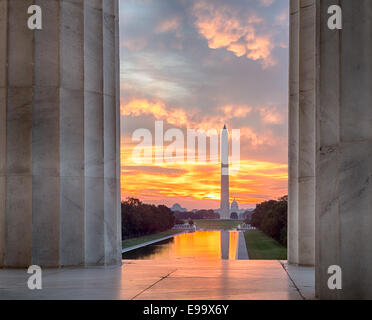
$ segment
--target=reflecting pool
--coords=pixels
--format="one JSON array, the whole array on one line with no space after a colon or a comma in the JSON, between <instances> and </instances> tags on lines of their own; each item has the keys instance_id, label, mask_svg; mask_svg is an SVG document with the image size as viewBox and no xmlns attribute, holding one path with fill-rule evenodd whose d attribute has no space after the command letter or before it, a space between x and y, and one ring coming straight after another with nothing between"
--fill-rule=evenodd
<instances>
[{"instance_id":1,"label":"reflecting pool","mask_svg":"<svg viewBox=\"0 0 372 320\"><path fill-rule=\"evenodd\" d=\"M237 258L239 235L239 231L199 231L195 232L179 234L170 239L169 239L131 251L123 253L123 259L156 260L165 260L177 258L191 258L214 259L236 260Z\"/></svg>"}]
</instances>

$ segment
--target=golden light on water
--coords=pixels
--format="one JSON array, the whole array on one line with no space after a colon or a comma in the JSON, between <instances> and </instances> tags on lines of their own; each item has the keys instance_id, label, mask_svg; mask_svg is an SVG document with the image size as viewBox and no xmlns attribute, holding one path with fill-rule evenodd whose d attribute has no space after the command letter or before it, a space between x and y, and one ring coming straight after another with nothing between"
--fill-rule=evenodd
<instances>
[{"instance_id":1,"label":"golden light on water","mask_svg":"<svg viewBox=\"0 0 372 320\"><path fill-rule=\"evenodd\" d=\"M219 260L223 259L236 260L238 253L239 231L196 231L198 232L186 233L176 235L173 239L166 242L159 243L135 250L124 254L124 259L157 260L164 260L184 258L188 259L211 260Z\"/></svg>"},{"instance_id":2,"label":"golden light on water","mask_svg":"<svg viewBox=\"0 0 372 320\"><path fill-rule=\"evenodd\" d=\"M238 242L239 232L237 231L232 231L230 232L229 233L229 260L236 260L237 256L238 248Z\"/></svg>"},{"instance_id":3,"label":"golden light on water","mask_svg":"<svg viewBox=\"0 0 372 320\"><path fill-rule=\"evenodd\" d=\"M182 234L174 238L173 248L175 256L180 257L191 257L207 259L221 259L221 239L220 232L216 231L203 231L205 232L188 233Z\"/></svg>"}]
</instances>

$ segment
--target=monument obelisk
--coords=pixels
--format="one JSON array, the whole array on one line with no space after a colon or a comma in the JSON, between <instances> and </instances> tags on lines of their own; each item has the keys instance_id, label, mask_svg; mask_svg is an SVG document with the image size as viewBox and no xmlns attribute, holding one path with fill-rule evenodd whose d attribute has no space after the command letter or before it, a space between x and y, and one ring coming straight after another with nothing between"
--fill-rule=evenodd
<instances>
[{"instance_id":1,"label":"monument obelisk","mask_svg":"<svg viewBox=\"0 0 372 320\"><path fill-rule=\"evenodd\" d=\"M220 219L230 219L229 208L230 207L229 202L229 144L228 131L225 125L221 133L221 185L220 208Z\"/></svg>"}]
</instances>

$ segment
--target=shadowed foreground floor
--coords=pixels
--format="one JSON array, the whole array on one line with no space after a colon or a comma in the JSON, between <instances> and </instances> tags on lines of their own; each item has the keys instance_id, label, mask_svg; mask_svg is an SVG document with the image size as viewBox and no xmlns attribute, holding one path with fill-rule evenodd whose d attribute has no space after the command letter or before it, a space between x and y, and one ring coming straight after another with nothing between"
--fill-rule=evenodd
<instances>
[{"instance_id":1,"label":"shadowed foreground floor","mask_svg":"<svg viewBox=\"0 0 372 320\"><path fill-rule=\"evenodd\" d=\"M25 270L0 270L0 299L136 299L140 300L153 299L159 300L186 299L256 300L267 299L314 299L314 268L294 267L287 267L286 262L277 261L241 260L206 260L181 259L166 261L142 260L124 260L122 267L103 267L81 268L51 269L43 270L43 290L28 290L27 285L28 275Z\"/></svg>"}]
</instances>

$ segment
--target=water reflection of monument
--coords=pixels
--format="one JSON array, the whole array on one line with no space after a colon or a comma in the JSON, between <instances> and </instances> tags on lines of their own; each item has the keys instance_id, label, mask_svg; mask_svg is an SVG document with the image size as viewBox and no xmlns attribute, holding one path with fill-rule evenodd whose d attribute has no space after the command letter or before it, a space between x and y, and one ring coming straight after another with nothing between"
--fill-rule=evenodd
<instances>
[{"instance_id":1,"label":"water reflection of monument","mask_svg":"<svg viewBox=\"0 0 372 320\"><path fill-rule=\"evenodd\" d=\"M230 236L230 232L228 231L221 231L221 255L222 259L226 260L229 259L229 252Z\"/></svg>"},{"instance_id":2,"label":"water reflection of monument","mask_svg":"<svg viewBox=\"0 0 372 320\"><path fill-rule=\"evenodd\" d=\"M244 241L240 237L243 233L236 231L222 230L224 231L212 230L210 231L200 231L189 233L185 233L177 235L173 238L152 244L122 254L124 259L164 260L183 258L189 258L193 259L197 258L205 260L207 259L216 260L222 259L226 260L247 259L246 247L241 248Z\"/></svg>"},{"instance_id":3,"label":"water reflection of monument","mask_svg":"<svg viewBox=\"0 0 372 320\"><path fill-rule=\"evenodd\" d=\"M224 260L234 260L239 259L238 255L239 243L239 238L240 232L235 231L223 230L221 232L221 258Z\"/></svg>"}]
</instances>

